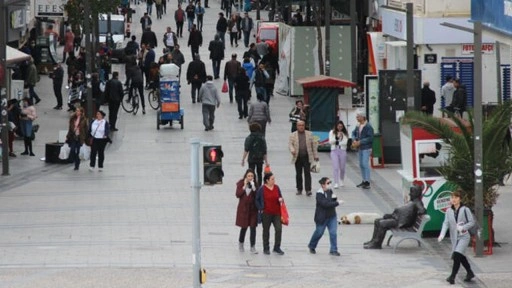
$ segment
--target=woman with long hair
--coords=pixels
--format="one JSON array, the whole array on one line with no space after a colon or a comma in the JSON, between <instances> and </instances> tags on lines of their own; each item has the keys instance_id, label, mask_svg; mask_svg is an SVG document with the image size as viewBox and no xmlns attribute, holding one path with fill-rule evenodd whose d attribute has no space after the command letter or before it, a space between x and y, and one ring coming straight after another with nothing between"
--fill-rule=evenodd
<instances>
[{"instance_id":1,"label":"woman with long hair","mask_svg":"<svg viewBox=\"0 0 512 288\"><path fill-rule=\"evenodd\" d=\"M68 132L66 138L71 150L70 153L70 158L74 163L74 171L79 170L80 163L80 159L79 154L80 148L85 142L87 135L88 127L88 123L84 111L83 107L78 107L75 112L71 116L69 121L69 125Z\"/></svg>"},{"instance_id":2,"label":"woman with long hair","mask_svg":"<svg viewBox=\"0 0 512 288\"><path fill-rule=\"evenodd\" d=\"M468 273L463 281L467 282L471 281L475 276L465 255L465 251L469 244L471 237L468 231L471 228L475 225L470 209L461 202L461 195L463 191L459 188L451 194L451 202L452 206L446 211L444 220L438 240L440 243L444 238L448 229L450 232L450 238L452 245L452 255L453 263L451 275L446 280L451 284L455 284L455 278L461 265L461 263Z\"/></svg>"},{"instance_id":3,"label":"woman with long hair","mask_svg":"<svg viewBox=\"0 0 512 288\"><path fill-rule=\"evenodd\" d=\"M264 185L258 189L256 196L256 206L260 214L263 228L263 246L265 255L270 255L269 232L271 224L274 226L275 234L274 246L273 251L279 255L285 255L281 248L282 224L281 219L281 204L283 200L280 188L275 183L275 177L272 172L264 174Z\"/></svg>"},{"instance_id":4,"label":"woman with long hair","mask_svg":"<svg viewBox=\"0 0 512 288\"><path fill-rule=\"evenodd\" d=\"M239 243L239 251L244 253L244 242L247 229L250 228L250 249L251 253L256 254L258 253L255 247L256 237L256 232L258 212L255 203L256 189L257 191L258 184L255 179L255 175L253 169L247 169L242 179L239 180L236 185L236 196L239 200L236 216L236 226L240 226Z\"/></svg>"},{"instance_id":5,"label":"woman with long hair","mask_svg":"<svg viewBox=\"0 0 512 288\"><path fill-rule=\"evenodd\" d=\"M23 100L20 121L20 127L22 131L22 135L24 136L24 141L25 151L20 155L27 155L34 156L32 145L32 141L34 137L33 132L34 134L33 127L33 120L37 119L37 115L36 110L30 98L26 97Z\"/></svg>"},{"instance_id":6,"label":"woman with long hair","mask_svg":"<svg viewBox=\"0 0 512 288\"><path fill-rule=\"evenodd\" d=\"M329 133L329 142L331 146L331 153L330 155L332 163L334 187L336 189L340 186L344 186L344 182L346 163L347 153L348 133L343 121L339 120L335 124L333 128Z\"/></svg>"},{"instance_id":7,"label":"woman with long hair","mask_svg":"<svg viewBox=\"0 0 512 288\"><path fill-rule=\"evenodd\" d=\"M106 145L110 140L108 136L110 132L110 127L109 123L105 119L105 112L99 109L96 113L96 119L91 123L90 134L93 138L91 149L90 163L89 170L93 172L96 162L96 155L98 155L98 171L102 171L103 167L104 157L104 153Z\"/></svg>"}]
</instances>

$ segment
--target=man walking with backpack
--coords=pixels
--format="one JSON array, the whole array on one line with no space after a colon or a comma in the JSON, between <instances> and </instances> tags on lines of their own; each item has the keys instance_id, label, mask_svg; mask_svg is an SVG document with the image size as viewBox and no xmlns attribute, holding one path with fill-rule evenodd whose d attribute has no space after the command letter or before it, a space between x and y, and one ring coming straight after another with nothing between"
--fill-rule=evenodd
<instances>
[{"instance_id":1,"label":"man walking with backpack","mask_svg":"<svg viewBox=\"0 0 512 288\"><path fill-rule=\"evenodd\" d=\"M241 163L243 167L244 165L245 159L247 158L249 168L256 172L257 178L257 183L262 186L262 179L263 163L268 166L269 164L267 158L267 146L266 141L262 133L260 124L255 122L248 125L251 133L246 137L244 145L244 152Z\"/></svg>"}]
</instances>

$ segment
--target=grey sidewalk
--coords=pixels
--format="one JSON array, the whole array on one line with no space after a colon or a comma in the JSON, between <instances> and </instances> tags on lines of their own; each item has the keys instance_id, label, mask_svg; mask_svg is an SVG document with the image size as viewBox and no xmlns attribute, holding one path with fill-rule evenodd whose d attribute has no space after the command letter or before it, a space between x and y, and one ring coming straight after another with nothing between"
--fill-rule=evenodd
<instances>
[{"instance_id":1,"label":"grey sidewalk","mask_svg":"<svg viewBox=\"0 0 512 288\"><path fill-rule=\"evenodd\" d=\"M294 174L287 146L289 130L288 113L296 99L277 96L271 100L272 123L267 129L270 163L290 211L291 224L283 230L283 256L261 254L261 228L258 228L257 245L260 255L238 252L238 228L234 226L236 210L235 184L247 168L240 166L244 138L248 134L247 123L237 117L236 104L230 104L227 95L223 94L223 103L216 113L215 131L205 132L202 125L201 106L190 102L190 87L182 80L181 103L185 111L185 129L156 129L156 112L148 109L146 115L132 115L119 111L119 131L114 134L114 143L107 149L104 172L89 172L85 162L77 173L71 166L46 164L38 159L44 154L44 143L55 141L59 130L67 129L68 113L52 110L54 99L49 79L43 76L37 91L44 100L37 106L41 128L35 143L36 157L17 157L11 161L11 176L0 177L0 287L192 287L192 215L190 179L190 138L198 137L205 141L222 145L225 152L224 164L225 176L223 185L201 188L202 263L208 274L207 287L452 287L445 280L451 265L448 240L439 245L435 239L427 239L427 247L417 248L415 242L404 242L395 254L387 247L381 250L364 250L361 244L371 238L372 225L340 226L338 241L341 258L328 255L328 236L322 237L315 256L308 253L307 244L313 231L314 198L295 195ZM372 190L362 190L355 187L360 179L355 157L351 153L345 187L335 192L346 202L338 210L339 215L356 211L386 213L401 204L401 180L394 165L372 171ZM470 284L462 283L462 269L455 287L510 287L512 266L510 245L505 244L491 256L476 258L468 251L479 280ZM495 228L499 242L506 242L511 236L509 220L512 213L507 207L512 203L509 185L501 189L502 195L495 209ZM199 50L209 72L211 67L206 48L214 33L219 3L211 0L204 26L205 45ZM167 25L175 26L171 16L175 5L168 5L168 15L162 20L153 19L158 40ZM312 176L315 189L321 175L332 176L329 155L321 152L322 174ZM187 62L191 59L190 52L183 43L189 36L186 31L180 40ZM227 47L226 55L236 52L242 56L244 47ZM139 25L134 24L135 33L140 40ZM16 152L20 152L21 141L16 141ZM123 72L125 68L116 65L113 69ZM223 81L215 81L219 91ZM145 5L138 6L139 13Z\"/></svg>"}]
</instances>

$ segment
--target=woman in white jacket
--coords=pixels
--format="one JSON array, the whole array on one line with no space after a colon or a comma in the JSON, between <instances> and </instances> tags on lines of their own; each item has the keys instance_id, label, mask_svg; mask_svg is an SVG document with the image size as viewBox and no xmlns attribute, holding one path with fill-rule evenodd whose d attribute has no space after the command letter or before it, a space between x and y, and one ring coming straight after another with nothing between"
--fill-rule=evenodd
<instances>
[{"instance_id":1,"label":"woman in white jacket","mask_svg":"<svg viewBox=\"0 0 512 288\"><path fill-rule=\"evenodd\" d=\"M343 121L339 120L332 129L329 133L329 142L331 145L331 152L330 156L332 161L333 174L334 188L336 189L340 186L344 186L344 182L346 162L347 154L348 133Z\"/></svg>"},{"instance_id":2,"label":"woman in white jacket","mask_svg":"<svg viewBox=\"0 0 512 288\"><path fill-rule=\"evenodd\" d=\"M471 237L468 230L475 225L470 209L465 206L461 203L461 193L463 192L460 188L451 193L451 201L452 205L446 212L441 232L438 238L439 243L443 240L448 229L450 232L450 238L452 245L452 252L453 266L451 275L445 280L454 285L456 275L462 263L467 272L467 274L464 281L469 282L475 276L465 255L465 251L469 244Z\"/></svg>"}]
</instances>

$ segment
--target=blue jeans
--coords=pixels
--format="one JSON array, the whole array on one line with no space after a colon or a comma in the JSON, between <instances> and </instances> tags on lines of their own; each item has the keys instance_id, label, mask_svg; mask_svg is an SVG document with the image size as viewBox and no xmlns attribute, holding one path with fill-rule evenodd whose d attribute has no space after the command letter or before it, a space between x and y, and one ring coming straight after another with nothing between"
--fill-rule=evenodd
<instances>
[{"instance_id":1,"label":"blue jeans","mask_svg":"<svg viewBox=\"0 0 512 288\"><path fill-rule=\"evenodd\" d=\"M212 68L215 80L216 79L220 77L220 71L221 61L223 60L216 60L212 59Z\"/></svg>"},{"instance_id":2,"label":"blue jeans","mask_svg":"<svg viewBox=\"0 0 512 288\"><path fill-rule=\"evenodd\" d=\"M150 16L152 13L152 5L154 4L147 4L147 12Z\"/></svg>"},{"instance_id":3,"label":"blue jeans","mask_svg":"<svg viewBox=\"0 0 512 288\"><path fill-rule=\"evenodd\" d=\"M81 144L79 140L72 139L69 144L70 148L70 157L74 164L75 169L78 169L80 165L80 160L79 153L81 146Z\"/></svg>"},{"instance_id":4,"label":"blue jeans","mask_svg":"<svg viewBox=\"0 0 512 288\"><path fill-rule=\"evenodd\" d=\"M267 92L264 86L260 86L262 87L255 87L255 90L256 94L262 94L263 96L263 98L262 98L267 104L269 103L269 99L267 99L267 95L266 91Z\"/></svg>"},{"instance_id":5,"label":"blue jeans","mask_svg":"<svg viewBox=\"0 0 512 288\"><path fill-rule=\"evenodd\" d=\"M188 27L188 31L191 31L192 27L194 23L194 18L191 18L187 17Z\"/></svg>"},{"instance_id":6,"label":"blue jeans","mask_svg":"<svg viewBox=\"0 0 512 288\"><path fill-rule=\"evenodd\" d=\"M229 89L229 97L231 103L233 100L233 93L235 81L235 79L232 79L228 77L227 81Z\"/></svg>"},{"instance_id":7,"label":"blue jeans","mask_svg":"<svg viewBox=\"0 0 512 288\"><path fill-rule=\"evenodd\" d=\"M250 31L243 31L244 39L244 44L246 48L248 47L250 39Z\"/></svg>"},{"instance_id":8,"label":"blue jeans","mask_svg":"<svg viewBox=\"0 0 512 288\"><path fill-rule=\"evenodd\" d=\"M225 48L225 36L226 32L224 31L217 31L217 35L221 38L220 39L222 42Z\"/></svg>"},{"instance_id":9,"label":"blue jeans","mask_svg":"<svg viewBox=\"0 0 512 288\"><path fill-rule=\"evenodd\" d=\"M361 171L363 181L370 181L370 169L369 165L370 157L372 150L373 149L363 149L365 150L360 150L358 154L359 160L359 164Z\"/></svg>"},{"instance_id":10,"label":"blue jeans","mask_svg":"<svg viewBox=\"0 0 512 288\"><path fill-rule=\"evenodd\" d=\"M338 252L337 243L337 215L333 216L333 217L326 219L324 223L316 224L316 228L314 232L308 245L309 248L315 249L319 241L323 235L326 228L328 229L330 238L330 252Z\"/></svg>"}]
</instances>

